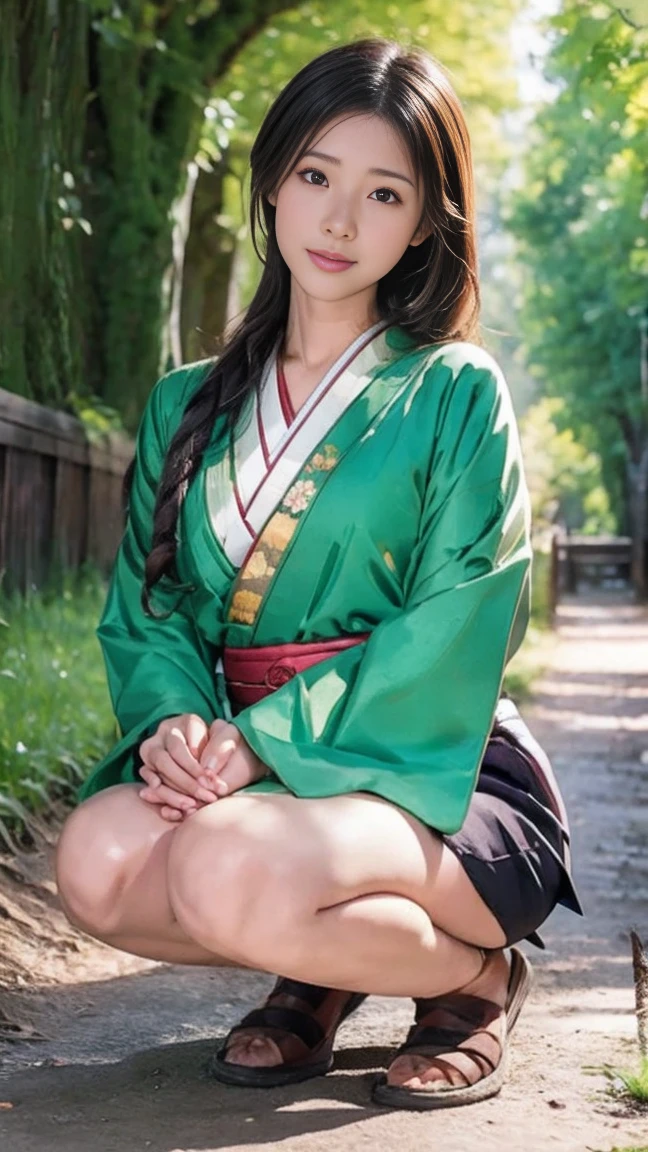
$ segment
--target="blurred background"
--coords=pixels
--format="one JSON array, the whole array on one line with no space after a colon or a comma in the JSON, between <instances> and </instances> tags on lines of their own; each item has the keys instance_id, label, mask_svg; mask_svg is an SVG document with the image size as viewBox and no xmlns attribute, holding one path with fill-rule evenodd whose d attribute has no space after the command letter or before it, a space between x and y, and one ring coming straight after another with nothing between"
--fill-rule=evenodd
<instances>
[{"instance_id":1,"label":"blurred background","mask_svg":"<svg viewBox=\"0 0 648 1152\"><path fill-rule=\"evenodd\" d=\"M249 149L265 112L279 90L304 63L330 46L372 33L424 46L447 68L465 107L474 149L478 196L483 342L504 368L519 418L535 517L534 619L529 644L550 627L557 597L587 584L627 587L639 601L646 596L648 440L648 0L583 3L578 0L453 0L319 0L2 0L0 7L0 509L0 835L10 838L16 822L66 793L116 736L94 632L122 523L120 484L146 397L163 370L212 353L214 340L251 299L260 271L247 226ZM530 688L536 665L532 656L508 681L521 695Z\"/></svg>"}]
</instances>

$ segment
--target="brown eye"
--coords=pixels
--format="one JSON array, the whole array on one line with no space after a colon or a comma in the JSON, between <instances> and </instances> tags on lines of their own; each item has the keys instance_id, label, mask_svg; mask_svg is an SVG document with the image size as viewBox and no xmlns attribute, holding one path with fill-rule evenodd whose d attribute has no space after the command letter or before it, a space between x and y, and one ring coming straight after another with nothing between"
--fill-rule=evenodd
<instances>
[{"instance_id":1,"label":"brown eye","mask_svg":"<svg viewBox=\"0 0 648 1152\"><path fill-rule=\"evenodd\" d=\"M312 173L316 176L322 177L323 181L327 179L321 171L313 168L307 168L299 171L298 175L308 184L316 184L317 186L321 186L320 181L308 180L307 181L306 176Z\"/></svg>"},{"instance_id":2,"label":"brown eye","mask_svg":"<svg viewBox=\"0 0 648 1152\"><path fill-rule=\"evenodd\" d=\"M396 203L402 203L401 199L396 192L391 189L387 188L383 188L376 190L376 194L381 193L385 193L394 197L394 200L379 200L378 202L386 204ZM372 197L374 194L372 192Z\"/></svg>"}]
</instances>

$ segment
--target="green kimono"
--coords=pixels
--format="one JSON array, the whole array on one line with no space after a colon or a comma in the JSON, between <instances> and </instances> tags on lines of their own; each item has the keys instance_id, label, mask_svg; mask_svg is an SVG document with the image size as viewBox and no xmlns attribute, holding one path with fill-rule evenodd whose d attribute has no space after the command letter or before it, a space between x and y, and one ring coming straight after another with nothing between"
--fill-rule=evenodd
<instances>
[{"instance_id":1,"label":"green kimono","mask_svg":"<svg viewBox=\"0 0 648 1152\"><path fill-rule=\"evenodd\" d=\"M376 324L344 351L296 417L279 385L275 350L267 364L259 396L252 397L234 438L220 419L179 515L177 567L180 580L192 589L182 596L166 577L152 592L156 609L178 606L166 620L145 617L140 602L144 563L151 541L153 507L164 456L187 402L209 368L207 361L170 372L153 389L140 426L129 517L98 631L115 712L123 736L83 784L81 799L117 782L138 780L138 747L145 734L167 716L194 711L206 721L232 717L219 661L224 648L308 642L370 633L369 638L301 672L231 720L273 774L245 791L286 792L305 798L363 791L383 796L442 832L455 833L463 823L489 736L506 663L523 639L529 613L530 516L516 423L506 382L491 355L465 341L419 349L402 328Z\"/></svg>"}]
</instances>

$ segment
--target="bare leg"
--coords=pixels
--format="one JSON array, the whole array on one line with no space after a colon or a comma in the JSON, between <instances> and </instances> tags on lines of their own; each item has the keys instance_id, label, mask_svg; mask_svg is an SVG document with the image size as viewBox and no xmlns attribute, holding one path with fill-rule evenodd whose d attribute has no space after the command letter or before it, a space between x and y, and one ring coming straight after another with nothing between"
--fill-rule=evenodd
<instances>
[{"instance_id":1,"label":"bare leg","mask_svg":"<svg viewBox=\"0 0 648 1152\"><path fill-rule=\"evenodd\" d=\"M421 823L391 804L363 793L315 800L300 800L290 796L234 796L193 816L175 839L169 862L169 889L172 906L188 934L209 949L229 951L227 940L236 939L249 964L295 978L336 988L392 995L435 996L461 987L484 996L484 980L495 986L493 994L505 996L508 967L502 953L475 988L471 986L483 965L479 947L500 949L505 942L503 930L478 895L454 854ZM277 1063L282 1058L271 1041L249 1048L250 1063ZM219 844L219 901L200 879L214 874L214 845ZM240 1037L231 1058L243 1063L244 1037Z\"/></svg>"},{"instance_id":2,"label":"bare leg","mask_svg":"<svg viewBox=\"0 0 648 1152\"><path fill-rule=\"evenodd\" d=\"M60 900L68 919L91 935L119 949L149 958L174 963L226 966L240 966L237 960L220 956L190 939L179 925L170 905L167 892L167 875L169 851L178 828L161 819L155 808L141 800L138 795L139 786L124 784L105 790L88 799L73 812L65 824L57 850L57 880Z\"/></svg>"}]
</instances>

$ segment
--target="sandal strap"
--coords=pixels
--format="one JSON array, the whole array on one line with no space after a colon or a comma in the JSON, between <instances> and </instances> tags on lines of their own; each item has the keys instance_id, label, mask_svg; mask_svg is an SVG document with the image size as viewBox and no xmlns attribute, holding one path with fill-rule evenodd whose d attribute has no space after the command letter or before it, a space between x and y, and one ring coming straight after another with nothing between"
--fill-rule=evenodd
<instances>
[{"instance_id":1,"label":"sandal strap","mask_svg":"<svg viewBox=\"0 0 648 1152\"><path fill-rule=\"evenodd\" d=\"M431 1058L431 1063L439 1067L443 1073L448 1084L452 1085L451 1073L458 1074L463 1078L466 1087L471 1087L471 1082L464 1071L452 1064L441 1056Z\"/></svg>"},{"instance_id":2,"label":"sandal strap","mask_svg":"<svg viewBox=\"0 0 648 1152\"><path fill-rule=\"evenodd\" d=\"M292 1033L310 1049L316 1048L325 1037L325 1031L316 1019L297 1009L281 1007L264 1006L247 1014L236 1027L232 1029L228 1037L228 1042L234 1032L249 1028L273 1028Z\"/></svg>"},{"instance_id":3,"label":"sandal strap","mask_svg":"<svg viewBox=\"0 0 648 1152\"><path fill-rule=\"evenodd\" d=\"M428 1026L413 1025L408 1032L404 1045L432 1045L441 1049L456 1048L462 1044L474 1033L474 1028L469 1032L444 1028L439 1028Z\"/></svg>"},{"instance_id":4,"label":"sandal strap","mask_svg":"<svg viewBox=\"0 0 648 1152\"><path fill-rule=\"evenodd\" d=\"M416 1009L415 1018L416 1022L428 1024L437 1013L442 1013L465 1022L473 1027L477 1025L484 1019L492 1019L501 1012L501 1007L493 1001L485 998L458 993L454 993L445 996L427 999L415 999Z\"/></svg>"},{"instance_id":5,"label":"sandal strap","mask_svg":"<svg viewBox=\"0 0 648 1152\"><path fill-rule=\"evenodd\" d=\"M456 1047L451 1045L439 1044L421 1039L420 1043L409 1045L405 1043L398 1051L397 1056L414 1054L428 1057L431 1061L457 1054L466 1055L476 1062L477 1058L486 1062L494 1072L501 1059L502 1053L502 1047L496 1037L488 1033L480 1033L484 1038L488 1037L494 1041L498 1047L496 1061L480 1047L474 1044L468 1044L464 1042L461 1046Z\"/></svg>"},{"instance_id":6,"label":"sandal strap","mask_svg":"<svg viewBox=\"0 0 648 1152\"><path fill-rule=\"evenodd\" d=\"M316 1010L321 1006L326 998L330 993L331 989L321 986L306 983L288 978L279 978L269 996L269 1000L278 995L289 995L297 998Z\"/></svg>"}]
</instances>

